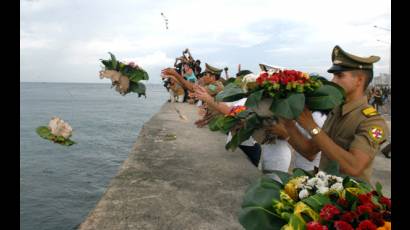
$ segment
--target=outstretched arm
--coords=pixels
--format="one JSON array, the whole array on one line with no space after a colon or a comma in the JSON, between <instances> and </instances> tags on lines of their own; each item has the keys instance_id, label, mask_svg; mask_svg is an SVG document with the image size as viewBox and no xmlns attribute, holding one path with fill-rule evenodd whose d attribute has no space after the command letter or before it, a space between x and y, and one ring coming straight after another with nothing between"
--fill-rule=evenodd
<instances>
[{"instance_id":1,"label":"outstretched arm","mask_svg":"<svg viewBox=\"0 0 410 230\"><path fill-rule=\"evenodd\" d=\"M193 96L201 100L206 103L209 106L225 115L229 114L230 110L230 107L224 103L215 101L213 97L209 94L205 88L199 85L194 85L195 94L194 92Z\"/></svg>"},{"instance_id":2,"label":"outstretched arm","mask_svg":"<svg viewBox=\"0 0 410 230\"><path fill-rule=\"evenodd\" d=\"M168 68L163 70L162 69L161 73L166 76L168 75L173 76L181 83L182 83L183 87L187 89L192 92L194 91L193 86L194 84L184 79L175 69L171 68Z\"/></svg>"}]
</instances>

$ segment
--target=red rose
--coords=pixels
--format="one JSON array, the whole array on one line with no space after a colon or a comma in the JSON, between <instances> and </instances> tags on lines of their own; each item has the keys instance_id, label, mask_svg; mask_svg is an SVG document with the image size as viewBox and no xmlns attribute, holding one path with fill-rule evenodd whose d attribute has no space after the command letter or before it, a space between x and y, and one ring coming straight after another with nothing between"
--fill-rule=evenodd
<instances>
[{"instance_id":1,"label":"red rose","mask_svg":"<svg viewBox=\"0 0 410 230\"><path fill-rule=\"evenodd\" d=\"M359 200L361 204L364 204L371 203L371 194L367 193L369 194L360 194L358 197Z\"/></svg>"},{"instance_id":2,"label":"red rose","mask_svg":"<svg viewBox=\"0 0 410 230\"><path fill-rule=\"evenodd\" d=\"M335 229L338 230L354 230L354 228L348 223L344 221L335 221L334 224Z\"/></svg>"},{"instance_id":3,"label":"red rose","mask_svg":"<svg viewBox=\"0 0 410 230\"><path fill-rule=\"evenodd\" d=\"M328 221L330 221L335 215L340 214L340 213L339 209L335 206L330 204L326 204L322 209L320 213L320 217L325 220Z\"/></svg>"},{"instance_id":4,"label":"red rose","mask_svg":"<svg viewBox=\"0 0 410 230\"><path fill-rule=\"evenodd\" d=\"M356 211L359 216L366 213L370 214L372 212L372 208L368 205L361 205L357 207Z\"/></svg>"},{"instance_id":5,"label":"red rose","mask_svg":"<svg viewBox=\"0 0 410 230\"><path fill-rule=\"evenodd\" d=\"M384 224L383 216L382 213L374 212L370 214L370 218L373 223L379 227L383 226Z\"/></svg>"},{"instance_id":6,"label":"red rose","mask_svg":"<svg viewBox=\"0 0 410 230\"><path fill-rule=\"evenodd\" d=\"M307 230L328 230L327 226L324 226L319 223L315 221L313 221L308 223L307 222L306 229Z\"/></svg>"},{"instance_id":7,"label":"red rose","mask_svg":"<svg viewBox=\"0 0 410 230\"><path fill-rule=\"evenodd\" d=\"M337 201L337 203L343 207L347 207L348 205L348 204L347 200L342 198L341 196Z\"/></svg>"},{"instance_id":8,"label":"red rose","mask_svg":"<svg viewBox=\"0 0 410 230\"><path fill-rule=\"evenodd\" d=\"M353 221L356 217L356 215L352 212L348 212L344 213L341 217L341 221L342 220L349 223Z\"/></svg>"},{"instance_id":9,"label":"red rose","mask_svg":"<svg viewBox=\"0 0 410 230\"><path fill-rule=\"evenodd\" d=\"M377 226L369 220L366 220L362 221L356 229L357 230L376 230L377 228Z\"/></svg>"},{"instance_id":10,"label":"red rose","mask_svg":"<svg viewBox=\"0 0 410 230\"><path fill-rule=\"evenodd\" d=\"M391 209L391 199L387 198L383 196L381 196L379 200L380 203L386 205L388 209Z\"/></svg>"}]
</instances>

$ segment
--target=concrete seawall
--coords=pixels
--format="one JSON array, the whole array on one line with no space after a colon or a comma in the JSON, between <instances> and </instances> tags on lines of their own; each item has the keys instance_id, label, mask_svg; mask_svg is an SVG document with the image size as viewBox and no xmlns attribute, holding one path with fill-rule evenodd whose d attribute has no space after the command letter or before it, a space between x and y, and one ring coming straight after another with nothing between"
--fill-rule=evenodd
<instances>
[{"instance_id":1,"label":"concrete seawall","mask_svg":"<svg viewBox=\"0 0 410 230\"><path fill-rule=\"evenodd\" d=\"M217 132L212 132L206 127L199 129L194 125L194 121L199 119L196 106L184 103L165 103L157 114L145 123L129 156L109 185L105 193L86 219L79 227L80 230L96 229L100 230L133 229L204 229L243 229L239 223L237 218L245 190L253 182L261 176L261 172L251 164L241 150L231 152L224 149L226 138L224 134ZM375 159L372 181L380 181L386 196L390 197L391 191L391 161L379 153Z\"/></svg>"},{"instance_id":2,"label":"concrete seawall","mask_svg":"<svg viewBox=\"0 0 410 230\"><path fill-rule=\"evenodd\" d=\"M251 164L239 149L234 152L224 150L226 136L218 132L212 132L206 127L199 129L192 123L199 118L196 107L190 104L166 103L157 114L144 124L132 151L109 186L105 193L94 209L78 228L82 230L91 229L198 229L242 229L237 218L244 193L247 187L261 175L260 171ZM177 113L175 108L179 110L182 116Z\"/></svg>"}]
</instances>

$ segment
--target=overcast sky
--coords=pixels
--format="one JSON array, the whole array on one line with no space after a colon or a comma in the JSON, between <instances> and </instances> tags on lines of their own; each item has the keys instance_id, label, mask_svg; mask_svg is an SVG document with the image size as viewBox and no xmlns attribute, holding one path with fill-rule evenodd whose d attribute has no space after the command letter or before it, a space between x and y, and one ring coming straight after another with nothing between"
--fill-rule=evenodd
<instances>
[{"instance_id":1,"label":"overcast sky","mask_svg":"<svg viewBox=\"0 0 410 230\"><path fill-rule=\"evenodd\" d=\"M135 62L148 71L150 78L149 83L160 83L160 70L173 65L176 56L180 56L184 48L189 48L193 57L201 60L203 70L205 62L219 68L228 67L231 75L236 73L238 64L242 64L242 69L249 69L258 73L258 63L265 63L310 72L315 72L330 77L325 71L331 66L331 51L335 45L340 45L344 50L362 56L378 55L382 58L375 66L375 74L389 72L390 45L390 31L374 28L374 24L382 28L391 28L391 5L389 0L301 0L297 1L289 0L244 1L240 0L173 1L159 0L155 1L141 0L21 0L20 25L20 81L41 82L85 82L108 83L109 79L99 80L98 71L102 68L99 59L109 57L108 52L114 53L119 60ZM162 11L168 19L169 30L165 29L165 20L161 15Z\"/></svg>"}]
</instances>

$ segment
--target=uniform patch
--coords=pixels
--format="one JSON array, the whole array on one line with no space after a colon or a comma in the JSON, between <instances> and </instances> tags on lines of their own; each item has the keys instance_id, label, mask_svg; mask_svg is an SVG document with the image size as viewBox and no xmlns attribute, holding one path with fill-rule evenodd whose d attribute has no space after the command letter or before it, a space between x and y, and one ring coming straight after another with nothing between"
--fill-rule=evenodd
<instances>
[{"instance_id":1,"label":"uniform patch","mask_svg":"<svg viewBox=\"0 0 410 230\"><path fill-rule=\"evenodd\" d=\"M384 132L382 128L378 126L371 126L373 127L369 128L369 131L368 131L371 138L371 139L377 143L381 143L384 139Z\"/></svg>"},{"instance_id":2,"label":"uniform patch","mask_svg":"<svg viewBox=\"0 0 410 230\"><path fill-rule=\"evenodd\" d=\"M367 108L362 110L362 113L367 117L376 116L374 115L379 115L379 114L375 108L373 107L369 107Z\"/></svg>"}]
</instances>

